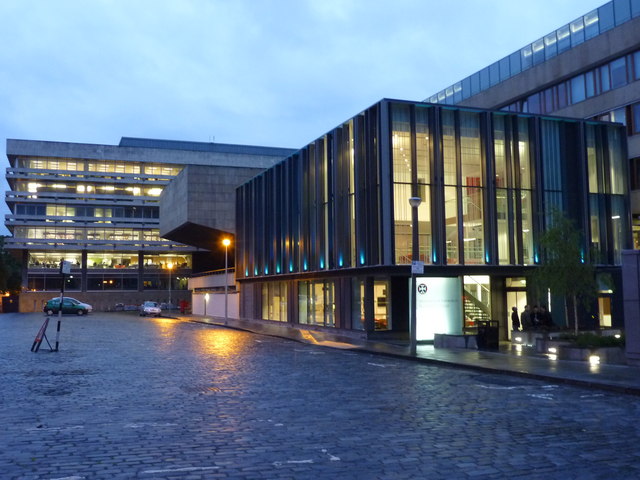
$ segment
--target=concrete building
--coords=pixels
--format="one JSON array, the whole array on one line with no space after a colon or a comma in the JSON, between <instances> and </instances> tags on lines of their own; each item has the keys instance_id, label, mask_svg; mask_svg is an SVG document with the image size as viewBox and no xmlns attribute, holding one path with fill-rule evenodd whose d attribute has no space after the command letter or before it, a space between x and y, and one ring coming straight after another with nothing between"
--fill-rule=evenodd
<instances>
[{"instance_id":1,"label":"concrete building","mask_svg":"<svg viewBox=\"0 0 640 480\"><path fill-rule=\"evenodd\" d=\"M552 224L552 210L561 210L585 233L582 246L586 261L597 263L597 274L611 276L617 288L601 288L595 326L581 319L581 327L620 327L624 320L621 297L621 253L631 245L625 130L618 124L390 100L380 101L238 188L236 278L240 285L240 317L291 326L375 337L408 335L411 297L417 302L417 340L432 341L435 334L461 334L482 321L499 320L501 339L510 338L510 307L548 303L548 296L538 297L529 289L529 277L544 256L538 239ZM563 307L553 308L555 325L566 325ZM415 290L409 287L412 275L417 275Z\"/></svg>"},{"instance_id":2,"label":"concrete building","mask_svg":"<svg viewBox=\"0 0 640 480\"><path fill-rule=\"evenodd\" d=\"M11 189L5 195L11 213L5 217L5 225L13 235L5 241L5 248L19 253L23 261L23 288L19 302L21 311L39 311L46 300L60 293L62 282L58 267L61 260L72 262L71 275L66 276L64 288L67 294L92 304L96 310L112 310L119 304L139 305L143 300L155 300L175 305L181 300L191 300L186 281L192 273L220 266L220 261L196 228L207 222L201 213L211 214L210 203L192 202L179 195L197 195L198 182L189 177L189 172L206 170L223 179L223 187L218 183L210 183L205 188L216 194L221 208L215 213L218 220L212 227L232 232L234 198L233 187L288 156L292 150L277 148L130 138L124 137L118 145L102 145L8 139L6 151L10 166L5 174ZM160 199L165 188L175 179L178 192L185 178L194 186L172 197L161 222ZM180 223L172 213L193 222L191 238L181 238ZM230 212L224 216L218 215L225 207ZM160 233L161 225L166 225L166 235Z\"/></svg>"},{"instance_id":3,"label":"concrete building","mask_svg":"<svg viewBox=\"0 0 640 480\"><path fill-rule=\"evenodd\" d=\"M628 152L630 175L634 247L640 249L640 0L613 0L565 25L454 84L427 98L426 102L504 110L509 111L611 121L624 123L628 137Z\"/></svg>"}]
</instances>

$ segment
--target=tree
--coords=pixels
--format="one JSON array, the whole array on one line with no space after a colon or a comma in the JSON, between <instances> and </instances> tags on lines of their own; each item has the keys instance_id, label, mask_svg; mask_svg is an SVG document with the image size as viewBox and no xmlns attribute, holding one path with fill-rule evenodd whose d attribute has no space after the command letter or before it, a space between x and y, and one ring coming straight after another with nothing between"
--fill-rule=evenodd
<instances>
[{"instance_id":1,"label":"tree","mask_svg":"<svg viewBox=\"0 0 640 480\"><path fill-rule=\"evenodd\" d=\"M532 276L534 287L538 289L549 289L553 295L557 295L564 298L565 313L568 313L567 304L567 298L572 298L575 333L578 334L578 318L577 307L579 302L589 309L593 300L597 295L597 286L594 267L585 260L585 253L581 246L581 233L575 226L573 221L565 216L562 212L556 210L551 213L550 226L541 236L539 241L542 262Z\"/></svg>"},{"instance_id":2,"label":"tree","mask_svg":"<svg viewBox=\"0 0 640 480\"><path fill-rule=\"evenodd\" d=\"M4 247L5 236L0 236L0 293L17 293L20 291L22 282L21 265Z\"/></svg>"}]
</instances>

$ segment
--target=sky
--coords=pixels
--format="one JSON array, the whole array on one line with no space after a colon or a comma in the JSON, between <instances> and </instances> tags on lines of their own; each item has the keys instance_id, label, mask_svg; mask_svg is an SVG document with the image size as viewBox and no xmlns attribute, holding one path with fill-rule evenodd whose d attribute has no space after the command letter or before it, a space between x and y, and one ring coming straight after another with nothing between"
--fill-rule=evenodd
<instances>
[{"instance_id":1,"label":"sky","mask_svg":"<svg viewBox=\"0 0 640 480\"><path fill-rule=\"evenodd\" d=\"M117 145L122 136L300 148L385 97L420 101L604 4L605 0L112 0L0 0L0 168L7 168L5 138Z\"/></svg>"}]
</instances>

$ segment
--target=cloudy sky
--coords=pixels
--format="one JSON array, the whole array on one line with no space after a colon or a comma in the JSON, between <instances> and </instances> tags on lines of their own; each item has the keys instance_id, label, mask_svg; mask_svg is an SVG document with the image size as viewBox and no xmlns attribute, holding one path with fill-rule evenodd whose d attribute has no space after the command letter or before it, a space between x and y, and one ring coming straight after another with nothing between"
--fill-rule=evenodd
<instances>
[{"instance_id":1,"label":"cloudy sky","mask_svg":"<svg viewBox=\"0 0 640 480\"><path fill-rule=\"evenodd\" d=\"M602 0L199 0L0 0L0 168L6 168L5 138L115 144L124 136L300 148L383 97L422 100L603 4Z\"/></svg>"}]
</instances>

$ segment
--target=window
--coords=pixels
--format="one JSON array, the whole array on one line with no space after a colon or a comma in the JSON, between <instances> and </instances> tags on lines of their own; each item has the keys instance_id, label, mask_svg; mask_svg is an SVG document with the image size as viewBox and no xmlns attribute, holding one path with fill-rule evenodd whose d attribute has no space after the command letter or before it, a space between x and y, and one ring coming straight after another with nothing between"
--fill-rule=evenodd
<instances>
[{"instance_id":1,"label":"window","mask_svg":"<svg viewBox=\"0 0 640 480\"><path fill-rule=\"evenodd\" d=\"M262 284L262 319L286 322L287 320L287 284L284 282L270 282Z\"/></svg>"},{"instance_id":2,"label":"window","mask_svg":"<svg viewBox=\"0 0 640 480\"><path fill-rule=\"evenodd\" d=\"M598 9L598 18L599 30L596 34L605 32L605 31L609 30L615 26L613 4L613 2L609 2Z\"/></svg>"},{"instance_id":3,"label":"window","mask_svg":"<svg viewBox=\"0 0 640 480\"><path fill-rule=\"evenodd\" d=\"M596 88L594 71L593 70L585 73L586 88L585 93L586 91L586 97L589 98L593 97L596 93Z\"/></svg>"},{"instance_id":4,"label":"window","mask_svg":"<svg viewBox=\"0 0 640 480\"><path fill-rule=\"evenodd\" d=\"M634 68L634 72L633 76L634 80L639 80L640 78L640 51L637 51L632 55Z\"/></svg>"},{"instance_id":5,"label":"window","mask_svg":"<svg viewBox=\"0 0 640 480\"><path fill-rule=\"evenodd\" d=\"M585 100L585 86L584 75L580 75L571 79L571 96L572 104L574 104Z\"/></svg>"},{"instance_id":6,"label":"window","mask_svg":"<svg viewBox=\"0 0 640 480\"><path fill-rule=\"evenodd\" d=\"M557 55L558 51L556 32L552 32L544 37L545 51L545 57L547 60Z\"/></svg>"},{"instance_id":7,"label":"window","mask_svg":"<svg viewBox=\"0 0 640 480\"><path fill-rule=\"evenodd\" d=\"M533 59L533 66L541 63L545 61L544 43L544 39L540 39L532 43Z\"/></svg>"},{"instance_id":8,"label":"window","mask_svg":"<svg viewBox=\"0 0 640 480\"><path fill-rule=\"evenodd\" d=\"M601 66L599 69L600 73L600 94L610 90L611 86L610 79L610 75L609 64Z\"/></svg>"},{"instance_id":9,"label":"window","mask_svg":"<svg viewBox=\"0 0 640 480\"><path fill-rule=\"evenodd\" d=\"M599 23L598 10L595 10L585 15L584 14L585 34L585 39L587 40L593 38L599 34Z\"/></svg>"},{"instance_id":10,"label":"window","mask_svg":"<svg viewBox=\"0 0 640 480\"><path fill-rule=\"evenodd\" d=\"M626 59L626 57L622 57L615 60L610 63L611 87L613 89L618 88L627 84Z\"/></svg>"},{"instance_id":11,"label":"window","mask_svg":"<svg viewBox=\"0 0 640 480\"><path fill-rule=\"evenodd\" d=\"M565 25L567 26L562 27L557 30L557 48L558 54L563 52L571 48L570 25Z\"/></svg>"},{"instance_id":12,"label":"window","mask_svg":"<svg viewBox=\"0 0 640 480\"><path fill-rule=\"evenodd\" d=\"M571 42L572 48L584 42L585 38L584 31L584 23L583 18L579 18L570 24L571 38Z\"/></svg>"},{"instance_id":13,"label":"window","mask_svg":"<svg viewBox=\"0 0 640 480\"><path fill-rule=\"evenodd\" d=\"M533 53L530 45L527 46L521 49L521 61L522 69L523 71L527 69L532 67L533 63Z\"/></svg>"},{"instance_id":14,"label":"window","mask_svg":"<svg viewBox=\"0 0 640 480\"><path fill-rule=\"evenodd\" d=\"M632 114L632 131L635 135L636 134L640 133L640 103L637 103L631 106Z\"/></svg>"},{"instance_id":15,"label":"window","mask_svg":"<svg viewBox=\"0 0 640 480\"><path fill-rule=\"evenodd\" d=\"M631 15L630 4L628 0L614 0L613 4L615 19L615 24L619 25L631 19Z\"/></svg>"},{"instance_id":16,"label":"window","mask_svg":"<svg viewBox=\"0 0 640 480\"><path fill-rule=\"evenodd\" d=\"M299 324L318 325L328 327L335 327L335 286L333 281L300 281L298 291L299 319Z\"/></svg>"}]
</instances>

